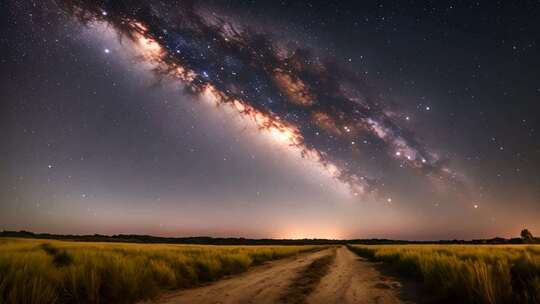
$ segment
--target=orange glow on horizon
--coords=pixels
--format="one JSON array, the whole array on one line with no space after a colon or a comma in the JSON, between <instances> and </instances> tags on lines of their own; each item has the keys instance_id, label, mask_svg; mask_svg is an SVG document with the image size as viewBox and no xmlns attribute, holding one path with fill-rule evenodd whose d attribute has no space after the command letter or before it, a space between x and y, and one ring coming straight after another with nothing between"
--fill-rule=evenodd
<instances>
[{"instance_id":1,"label":"orange glow on horizon","mask_svg":"<svg viewBox=\"0 0 540 304\"><path fill-rule=\"evenodd\" d=\"M312 239L316 238L321 239L343 239L344 237L343 232L333 227L325 229L318 226L314 227L304 226L293 226L295 227L290 227L283 232L281 232L275 235L275 238L280 239Z\"/></svg>"}]
</instances>

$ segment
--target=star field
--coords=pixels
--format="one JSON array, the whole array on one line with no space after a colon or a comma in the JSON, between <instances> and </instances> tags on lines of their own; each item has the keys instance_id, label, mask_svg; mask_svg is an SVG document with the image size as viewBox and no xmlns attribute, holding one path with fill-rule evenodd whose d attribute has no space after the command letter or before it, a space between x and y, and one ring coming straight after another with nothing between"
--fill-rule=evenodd
<instances>
[{"instance_id":1,"label":"star field","mask_svg":"<svg viewBox=\"0 0 540 304\"><path fill-rule=\"evenodd\" d=\"M540 140L539 27L535 17L540 9L538 2L507 3L494 1L431 3L406 3L387 1L369 3L262 1L155 2L137 1L8 1L2 14L1 60L3 158L0 228L67 233L147 233L165 235L207 234L276 237L335 237L460 238L509 236L525 226L535 231L540 208Z\"/></svg>"}]
</instances>

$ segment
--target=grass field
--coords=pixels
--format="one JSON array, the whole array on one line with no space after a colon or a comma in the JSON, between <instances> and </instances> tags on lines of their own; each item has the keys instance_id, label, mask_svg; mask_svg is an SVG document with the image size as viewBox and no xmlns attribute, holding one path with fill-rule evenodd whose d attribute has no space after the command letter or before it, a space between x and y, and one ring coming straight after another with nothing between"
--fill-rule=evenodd
<instances>
[{"instance_id":1,"label":"grass field","mask_svg":"<svg viewBox=\"0 0 540 304\"><path fill-rule=\"evenodd\" d=\"M423 281L428 290L442 300L447 300L451 303L540 303L540 246L528 245L363 245L353 245L349 247L359 255L387 263L403 274L409 275Z\"/></svg>"},{"instance_id":2,"label":"grass field","mask_svg":"<svg viewBox=\"0 0 540 304\"><path fill-rule=\"evenodd\" d=\"M166 290L188 287L217 279L226 275L242 272L252 265L259 264L263 262L321 248L316 246L204 246L151 244L97 243L5 238L0 238L0 303L132 303L138 300L151 298Z\"/></svg>"}]
</instances>

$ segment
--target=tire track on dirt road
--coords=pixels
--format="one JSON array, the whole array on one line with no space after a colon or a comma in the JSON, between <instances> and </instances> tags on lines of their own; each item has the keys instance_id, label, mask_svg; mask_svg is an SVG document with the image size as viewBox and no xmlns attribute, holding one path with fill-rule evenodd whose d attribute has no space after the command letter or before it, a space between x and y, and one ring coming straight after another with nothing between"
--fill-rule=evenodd
<instances>
[{"instance_id":1,"label":"tire track on dirt road","mask_svg":"<svg viewBox=\"0 0 540 304\"><path fill-rule=\"evenodd\" d=\"M338 303L342 304L363 303L369 304L373 303L382 304L415 303L411 300L402 300L405 295L404 288L401 283L391 276L382 274L378 269L377 264L369 261L356 255L344 246L337 249L335 260L327 275L323 277L316 289L307 297L306 303L311 304L321 304ZM408 288L407 293L407 297L416 297L413 285L412 288Z\"/></svg>"},{"instance_id":2,"label":"tire track on dirt road","mask_svg":"<svg viewBox=\"0 0 540 304\"><path fill-rule=\"evenodd\" d=\"M277 304L301 303L314 304L350 304L354 303L381 304L415 303L416 302L403 300L404 296L410 299L419 299L418 285L408 285L406 289L402 284L392 276L386 275L380 272L380 264L371 262L354 254L345 246L341 246L270 262L253 268L244 273L212 283L205 286L168 293L159 299L157 303L176 304Z\"/></svg>"},{"instance_id":3,"label":"tire track on dirt road","mask_svg":"<svg viewBox=\"0 0 540 304\"><path fill-rule=\"evenodd\" d=\"M196 288L177 291L165 295L158 300L158 303L177 304L237 304L241 303L268 304L279 303L282 296L286 291L293 279L304 269L314 261L328 255L332 254L335 248L330 248L307 254L301 254L297 256L280 260L269 262L253 268L242 274L218 281L209 285Z\"/></svg>"}]
</instances>

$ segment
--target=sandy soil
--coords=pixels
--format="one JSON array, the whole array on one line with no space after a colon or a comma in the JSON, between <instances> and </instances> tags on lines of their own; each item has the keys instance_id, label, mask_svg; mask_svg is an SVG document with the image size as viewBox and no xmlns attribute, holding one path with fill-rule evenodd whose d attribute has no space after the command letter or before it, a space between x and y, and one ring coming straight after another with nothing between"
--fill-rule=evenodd
<instances>
[{"instance_id":1,"label":"sandy soil","mask_svg":"<svg viewBox=\"0 0 540 304\"><path fill-rule=\"evenodd\" d=\"M384 275L378 270L379 266L377 263L373 263L359 257L342 245L337 251L336 258L327 275L323 277L318 286L307 298L307 303L312 304L343 303L382 303L386 304L403 303L413 303L413 301L405 301L402 297L411 297L411 291L409 285L406 293L401 283L391 276Z\"/></svg>"},{"instance_id":2,"label":"sandy soil","mask_svg":"<svg viewBox=\"0 0 540 304\"><path fill-rule=\"evenodd\" d=\"M157 303L194 304L198 303L205 304L213 304L217 303L224 304L252 303L256 304L273 303L279 303L281 295L285 292L290 281L294 279L296 274L316 259L332 253L333 249L327 249L318 252L300 255L292 258L288 258L267 263L263 265L255 267L242 274L218 281L210 285L197 288L184 290L168 294L161 298Z\"/></svg>"},{"instance_id":3,"label":"sandy soil","mask_svg":"<svg viewBox=\"0 0 540 304\"><path fill-rule=\"evenodd\" d=\"M199 303L203 304L226 303L234 304L247 303L287 303L283 299L292 283L310 264L324 256L334 254L336 255L331 265L314 290L305 298L305 302L311 304L354 303L378 303L383 304L406 303L415 303L411 301L402 300L405 296L410 299L412 294L411 287L404 288L400 282L388 275L384 275L379 271L380 265L368 261L355 255L344 246L337 249L330 249L267 263L267 264L255 267L245 273L222 280L206 286L169 293L159 299L158 303Z\"/></svg>"}]
</instances>

